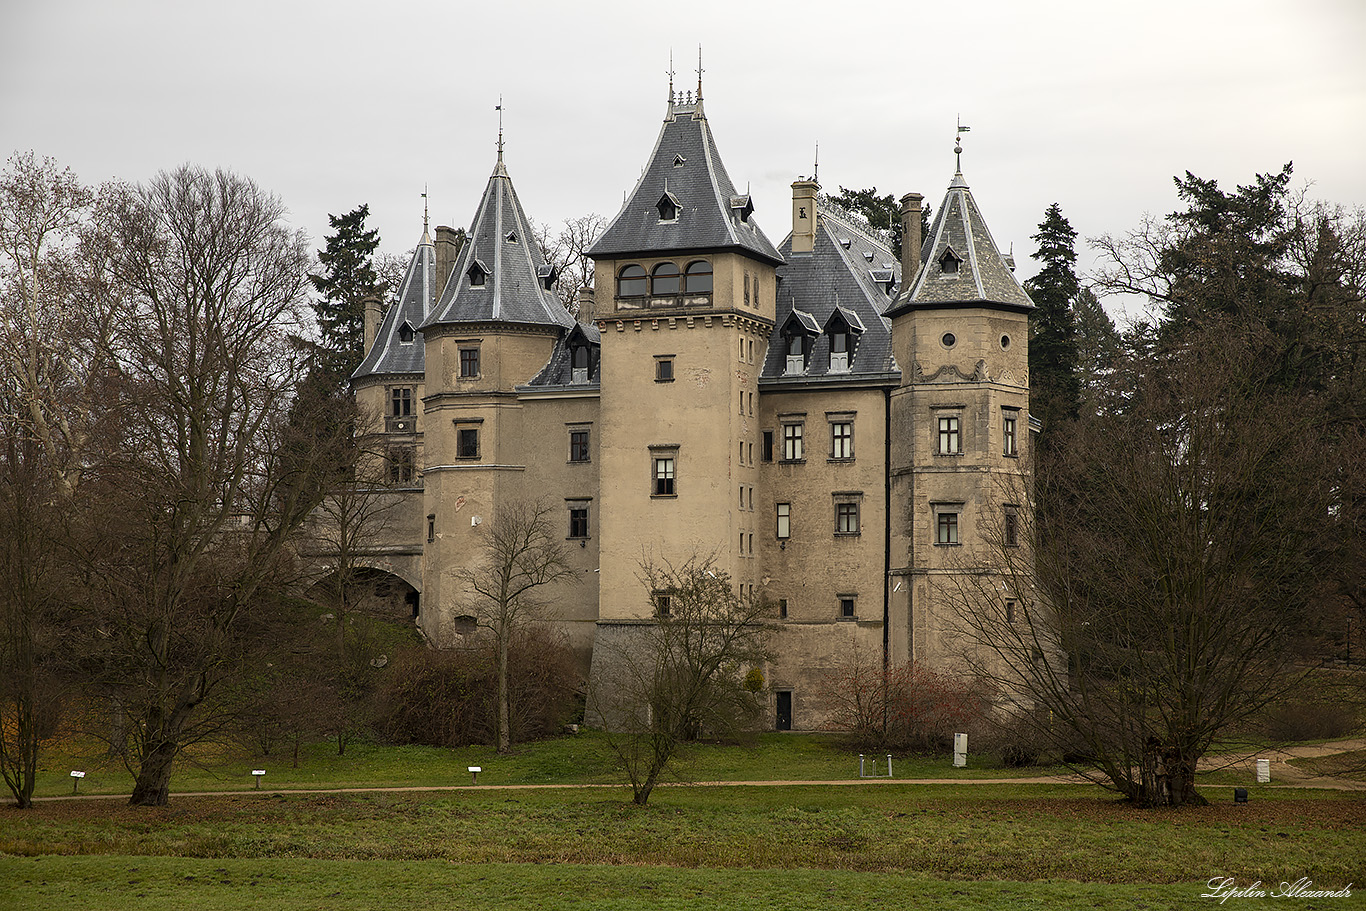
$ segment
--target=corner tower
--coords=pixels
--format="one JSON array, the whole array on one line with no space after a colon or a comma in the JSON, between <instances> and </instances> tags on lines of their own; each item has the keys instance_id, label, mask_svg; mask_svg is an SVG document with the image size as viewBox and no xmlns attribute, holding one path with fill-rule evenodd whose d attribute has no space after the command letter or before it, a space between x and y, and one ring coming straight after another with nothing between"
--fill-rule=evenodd
<instances>
[{"instance_id":1,"label":"corner tower","mask_svg":"<svg viewBox=\"0 0 1366 911\"><path fill-rule=\"evenodd\" d=\"M1001 558L999 547L1025 544L1015 513L1027 494L1028 382L1028 317L1033 305L996 246L960 168L950 184L925 243L923 263L906 263L910 276L887 314L892 324L893 352L903 371L890 403L891 554L890 657L895 663L913 659L947 671L958 668L964 645L956 634L955 599L982 586L957 584L965 574L980 576ZM906 216L919 224L919 199L903 201ZM1002 591L1002 606L1017 595Z\"/></svg>"},{"instance_id":2,"label":"corner tower","mask_svg":"<svg viewBox=\"0 0 1366 911\"><path fill-rule=\"evenodd\" d=\"M456 574L478 555L483 539L479 527L505 501L527 495L526 469L538 450L515 388L536 376L550 359L557 342L575 323L549 289L555 277L532 233L504 163L500 137L499 156L439 302L421 328L425 344L426 388L422 403L425 426L425 548L423 629L435 643L452 643L462 594Z\"/></svg>"},{"instance_id":3,"label":"corner tower","mask_svg":"<svg viewBox=\"0 0 1366 911\"><path fill-rule=\"evenodd\" d=\"M601 334L601 466L602 510L600 626L650 618L651 598L637 577L642 558L682 560L693 554L713 555L747 594L757 583L755 489L758 485L758 381L775 315L775 269L783 260L754 219L750 195L738 191L723 164L703 109L700 80L696 98L671 92L664 122L641 176L623 206L588 253L595 261L597 325Z\"/></svg>"}]
</instances>

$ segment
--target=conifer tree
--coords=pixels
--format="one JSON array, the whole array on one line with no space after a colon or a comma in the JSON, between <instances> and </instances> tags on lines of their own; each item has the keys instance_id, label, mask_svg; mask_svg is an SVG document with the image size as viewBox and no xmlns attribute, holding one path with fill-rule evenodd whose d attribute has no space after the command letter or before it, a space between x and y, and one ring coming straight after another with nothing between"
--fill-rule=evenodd
<instances>
[{"instance_id":1,"label":"conifer tree","mask_svg":"<svg viewBox=\"0 0 1366 911\"><path fill-rule=\"evenodd\" d=\"M317 347L321 367L344 381L359 365L364 356L364 297L377 289L379 280L373 264L373 256L379 242L378 230L364 228L369 205L363 204L342 216L328 215L332 232L326 239L326 248L317 255L324 270L322 274L310 274L309 279L320 298L313 303L322 339Z\"/></svg>"},{"instance_id":2,"label":"conifer tree","mask_svg":"<svg viewBox=\"0 0 1366 911\"><path fill-rule=\"evenodd\" d=\"M1024 284L1037 308L1032 318L1029 351L1031 387L1031 411L1042 419L1044 428L1041 444L1046 447L1050 428L1077 417L1080 398L1078 367L1077 333L1073 305L1079 291L1079 283L1074 270L1076 255L1074 248L1076 233L1062 213L1059 205L1055 203L1048 207L1038 233L1031 238L1040 245L1032 257L1043 264L1041 271Z\"/></svg>"}]
</instances>

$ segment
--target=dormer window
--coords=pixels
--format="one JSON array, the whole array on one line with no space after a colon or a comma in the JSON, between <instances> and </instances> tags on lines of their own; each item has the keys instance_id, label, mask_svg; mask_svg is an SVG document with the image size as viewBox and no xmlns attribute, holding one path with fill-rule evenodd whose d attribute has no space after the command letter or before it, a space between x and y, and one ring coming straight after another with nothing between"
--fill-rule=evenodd
<instances>
[{"instance_id":1,"label":"dormer window","mask_svg":"<svg viewBox=\"0 0 1366 911\"><path fill-rule=\"evenodd\" d=\"M551 290L558 276L558 268L552 264L549 264L538 267L537 272L537 277L538 281L543 288L547 290Z\"/></svg>"},{"instance_id":2,"label":"dormer window","mask_svg":"<svg viewBox=\"0 0 1366 911\"><path fill-rule=\"evenodd\" d=\"M946 249L939 261L940 268L942 274L957 274L962 260L950 249Z\"/></svg>"},{"instance_id":3,"label":"dormer window","mask_svg":"<svg viewBox=\"0 0 1366 911\"><path fill-rule=\"evenodd\" d=\"M819 326L811 315L794 307L788 317L784 322L781 331L785 351L784 375L799 375L805 373L815 337L820 334Z\"/></svg>"},{"instance_id":4,"label":"dormer window","mask_svg":"<svg viewBox=\"0 0 1366 911\"><path fill-rule=\"evenodd\" d=\"M676 295L680 293L680 273L676 264L672 262L664 262L655 266L651 274L651 296Z\"/></svg>"},{"instance_id":5,"label":"dormer window","mask_svg":"<svg viewBox=\"0 0 1366 911\"><path fill-rule=\"evenodd\" d=\"M572 349L571 359L572 383L577 384L587 384L590 380L590 360L591 350L588 345L581 345Z\"/></svg>"},{"instance_id":6,"label":"dormer window","mask_svg":"<svg viewBox=\"0 0 1366 911\"><path fill-rule=\"evenodd\" d=\"M825 333L829 338L830 352L829 373L848 373L856 350L858 339L864 328L859 316L855 313L837 304L835 309L825 326Z\"/></svg>"},{"instance_id":7,"label":"dormer window","mask_svg":"<svg viewBox=\"0 0 1366 911\"><path fill-rule=\"evenodd\" d=\"M678 199L670 192L666 191L656 204L659 215L660 222L671 222L677 220L680 205Z\"/></svg>"},{"instance_id":8,"label":"dormer window","mask_svg":"<svg viewBox=\"0 0 1366 911\"><path fill-rule=\"evenodd\" d=\"M490 273L486 266L476 258L467 271L467 276L471 287L484 287Z\"/></svg>"},{"instance_id":9,"label":"dormer window","mask_svg":"<svg viewBox=\"0 0 1366 911\"><path fill-rule=\"evenodd\" d=\"M836 331L830 335L831 352L830 359L830 372L848 372L852 345L850 334L846 331Z\"/></svg>"},{"instance_id":10,"label":"dormer window","mask_svg":"<svg viewBox=\"0 0 1366 911\"><path fill-rule=\"evenodd\" d=\"M754 212L754 207L751 196L747 194L748 195L732 197L730 203L732 211L738 220L742 223L747 223L750 216Z\"/></svg>"},{"instance_id":11,"label":"dormer window","mask_svg":"<svg viewBox=\"0 0 1366 911\"><path fill-rule=\"evenodd\" d=\"M410 323L406 321L400 326L398 333L400 343L405 345L413 343L415 335L414 329Z\"/></svg>"},{"instance_id":12,"label":"dormer window","mask_svg":"<svg viewBox=\"0 0 1366 911\"><path fill-rule=\"evenodd\" d=\"M509 231L505 238L506 243L515 244L519 241L515 231Z\"/></svg>"},{"instance_id":13,"label":"dormer window","mask_svg":"<svg viewBox=\"0 0 1366 911\"><path fill-rule=\"evenodd\" d=\"M786 356L784 373L789 376L804 373L806 365L806 355L809 350L806 336L801 334L793 334L786 337Z\"/></svg>"},{"instance_id":14,"label":"dormer window","mask_svg":"<svg viewBox=\"0 0 1366 911\"><path fill-rule=\"evenodd\" d=\"M680 168L684 166L687 160L681 155L676 155L676 156L673 162L673 168Z\"/></svg>"},{"instance_id":15,"label":"dormer window","mask_svg":"<svg viewBox=\"0 0 1366 911\"><path fill-rule=\"evenodd\" d=\"M644 268L639 265L634 264L623 267L619 274L617 291L618 297L632 297L645 296L647 289L647 274Z\"/></svg>"}]
</instances>

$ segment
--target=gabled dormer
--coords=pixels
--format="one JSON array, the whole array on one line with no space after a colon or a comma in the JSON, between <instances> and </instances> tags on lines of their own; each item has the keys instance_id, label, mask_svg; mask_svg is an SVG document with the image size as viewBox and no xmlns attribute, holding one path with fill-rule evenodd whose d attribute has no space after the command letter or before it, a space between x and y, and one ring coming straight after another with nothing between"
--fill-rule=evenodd
<instances>
[{"instance_id":1,"label":"gabled dormer","mask_svg":"<svg viewBox=\"0 0 1366 911\"><path fill-rule=\"evenodd\" d=\"M793 306L791 310L779 329L784 359L783 375L796 376L806 373L816 337L821 333L820 326L812 315Z\"/></svg>"},{"instance_id":2,"label":"gabled dormer","mask_svg":"<svg viewBox=\"0 0 1366 911\"><path fill-rule=\"evenodd\" d=\"M865 330L864 324L856 313L837 304L825 324L823 333L828 339L830 356L829 373L849 373L855 355L859 339Z\"/></svg>"}]
</instances>

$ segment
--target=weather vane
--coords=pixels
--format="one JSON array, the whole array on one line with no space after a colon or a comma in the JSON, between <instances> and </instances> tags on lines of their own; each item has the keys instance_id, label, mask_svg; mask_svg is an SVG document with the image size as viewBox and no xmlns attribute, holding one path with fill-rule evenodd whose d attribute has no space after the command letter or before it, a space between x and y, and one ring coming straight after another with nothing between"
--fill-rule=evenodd
<instances>
[{"instance_id":1,"label":"weather vane","mask_svg":"<svg viewBox=\"0 0 1366 911\"><path fill-rule=\"evenodd\" d=\"M961 172L961 155L962 151L961 144L961 135L966 132L970 131L971 127L961 124L961 115L957 116L957 128L955 140L956 170Z\"/></svg>"},{"instance_id":2,"label":"weather vane","mask_svg":"<svg viewBox=\"0 0 1366 911\"><path fill-rule=\"evenodd\" d=\"M672 49L670 49L669 56L669 69L665 72L669 79L669 100L670 104L674 103L675 96L674 89L674 79L675 73L672 56Z\"/></svg>"},{"instance_id":3,"label":"weather vane","mask_svg":"<svg viewBox=\"0 0 1366 911\"><path fill-rule=\"evenodd\" d=\"M428 210L428 187L424 182L424 190L421 195L424 201L424 235L428 232L429 221Z\"/></svg>"},{"instance_id":4,"label":"weather vane","mask_svg":"<svg viewBox=\"0 0 1366 911\"><path fill-rule=\"evenodd\" d=\"M497 147L500 161L502 157L504 144L503 141L503 99L500 93L499 103L495 109L499 114L499 127Z\"/></svg>"},{"instance_id":5,"label":"weather vane","mask_svg":"<svg viewBox=\"0 0 1366 911\"><path fill-rule=\"evenodd\" d=\"M702 83L704 70L702 63L702 47L699 43L698 54L698 64L697 73L698 77L697 100L700 103L702 99Z\"/></svg>"}]
</instances>

